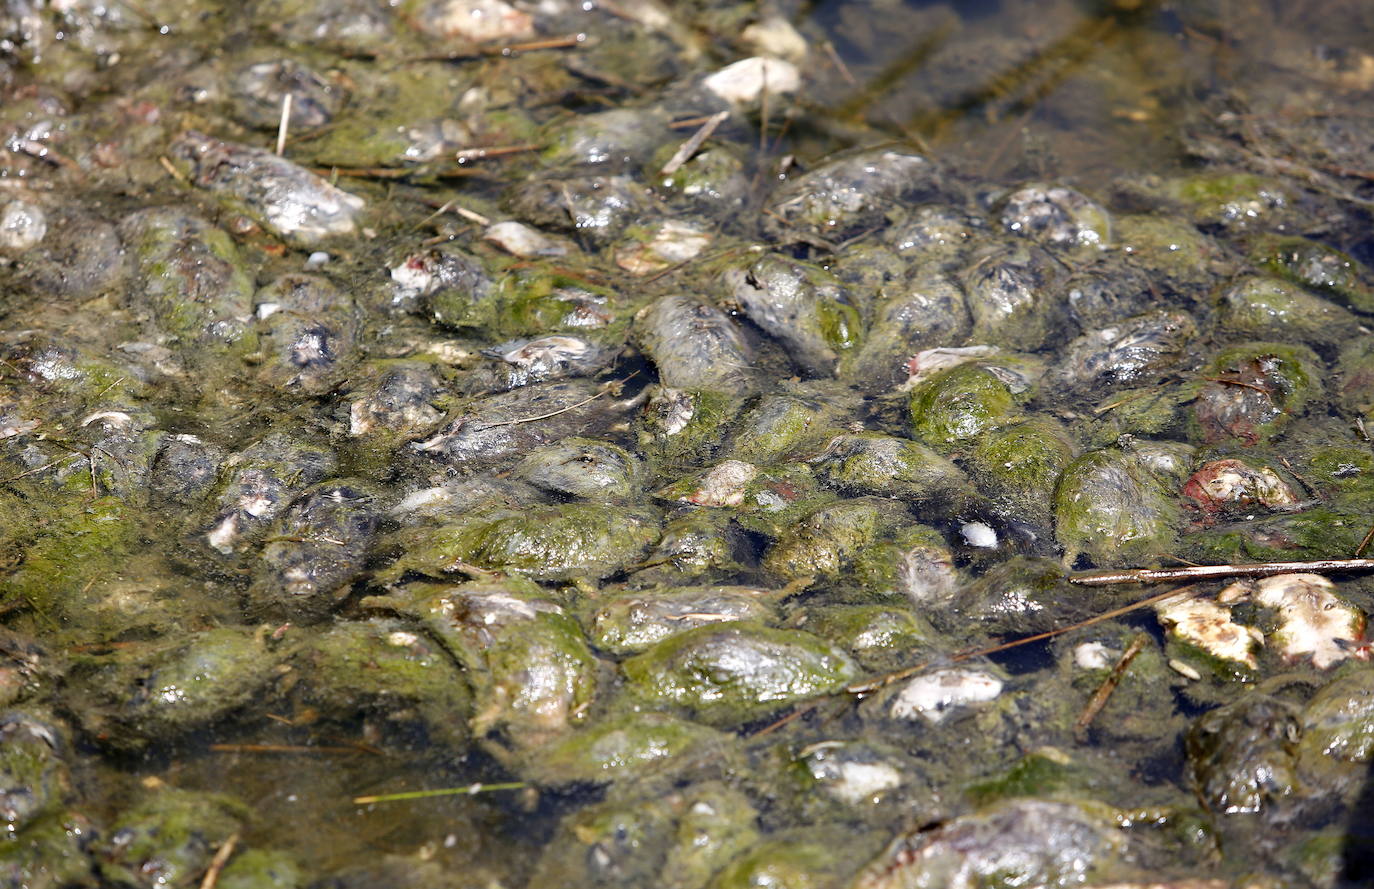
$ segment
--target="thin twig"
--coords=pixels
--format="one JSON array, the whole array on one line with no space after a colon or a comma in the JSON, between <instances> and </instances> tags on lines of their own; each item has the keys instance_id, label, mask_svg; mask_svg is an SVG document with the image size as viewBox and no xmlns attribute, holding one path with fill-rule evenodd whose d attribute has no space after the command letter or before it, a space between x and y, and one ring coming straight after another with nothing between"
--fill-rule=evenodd
<instances>
[{"instance_id":1,"label":"thin twig","mask_svg":"<svg viewBox=\"0 0 1374 889\"><path fill-rule=\"evenodd\" d=\"M287 92L283 97L275 152L278 157L283 156L286 145L293 98L293 93Z\"/></svg>"},{"instance_id":2,"label":"thin twig","mask_svg":"<svg viewBox=\"0 0 1374 889\"><path fill-rule=\"evenodd\" d=\"M671 176L699 150L702 145L729 116L730 111L721 111L709 117L693 135L683 142L674 154L660 170L660 174L664 176Z\"/></svg>"},{"instance_id":3,"label":"thin twig","mask_svg":"<svg viewBox=\"0 0 1374 889\"><path fill-rule=\"evenodd\" d=\"M239 835L236 831L222 843L212 859L200 884L200 889L214 889L220 874L232 855L239 839Z\"/></svg>"},{"instance_id":4,"label":"thin twig","mask_svg":"<svg viewBox=\"0 0 1374 889\"><path fill-rule=\"evenodd\" d=\"M1134 659L1143 649L1148 638L1144 633L1135 636L1110 673L1099 687L1075 722L1075 734L1082 736L1093 720L1103 708L1122 679L1126 670Z\"/></svg>"},{"instance_id":5,"label":"thin twig","mask_svg":"<svg viewBox=\"0 0 1374 889\"><path fill-rule=\"evenodd\" d=\"M68 455L60 460L52 461L41 466L33 468L3 480L4 483L12 482L26 477L70 462L81 455L73 453Z\"/></svg>"},{"instance_id":6,"label":"thin twig","mask_svg":"<svg viewBox=\"0 0 1374 889\"><path fill-rule=\"evenodd\" d=\"M175 166L166 156L159 156L158 161L169 174L177 181L185 185L190 185L189 181L185 175L179 170Z\"/></svg>"},{"instance_id":7,"label":"thin twig","mask_svg":"<svg viewBox=\"0 0 1374 889\"><path fill-rule=\"evenodd\" d=\"M453 795L474 795L478 793L524 789L528 786L527 782L512 782L484 784L479 782L464 787L363 796L353 798L352 802L356 805L366 805L382 802L403 801Z\"/></svg>"},{"instance_id":8,"label":"thin twig","mask_svg":"<svg viewBox=\"0 0 1374 889\"><path fill-rule=\"evenodd\" d=\"M1094 625L1155 604L1171 598L1193 596L1193 592L1175 589L1148 597L1131 604L1117 608L1067 626L1020 638L1001 644L955 654L948 661L954 663L998 653L1028 644L1056 637L1075 630ZM934 661L926 662L878 676L872 679L846 686L845 691L857 695L869 694L897 681L910 677L930 666ZM1374 567L1374 560L1369 561Z\"/></svg>"},{"instance_id":9,"label":"thin twig","mask_svg":"<svg viewBox=\"0 0 1374 889\"><path fill-rule=\"evenodd\" d=\"M269 744L213 744L208 747L212 752L229 753L288 754L299 755L338 754L355 754L361 752L375 753L376 751L363 746L324 746Z\"/></svg>"},{"instance_id":10,"label":"thin twig","mask_svg":"<svg viewBox=\"0 0 1374 889\"><path fill-rule=\"evenodd\" d=\"M1374 559L1353 558L1245 564L1229 564L1160 569L1131 569L1078 572L1067 577L1071 583L1088 586L1097 586L1184 581L1228 577L1264 577L1292 573L1318 573L1360 572L1374 570Z\"/></svg>"},{"instance_id":11,"label":"thin twig","mask_svg":"<svg viewBox=\"0 0 1374 889\"><path fill-rule=\"evenodd\" d=\"M456 151L455 158L459 164L465 164L472 161L542 150L543 146L532 143L525 143L515 145L488 147L477 147Z\"/></svg>"},{"instance_id":12,"label":"thin twig","mask_svg":"<svg viewBox=\"0 0 1374 889\"><path fill-rule=\"evenodd\" d=\"M944 663L958 663L1056 637L1089 626L1106 621L1143 608L1149 607L1171 598L1189 598L1197 593L1185 588L1169 590L1066 626L991 646L959 652L939 662ZM845 686L843 692L859 697L864 697L894 683L913 676L933 666L937 661L932 658L919 663ZM817 708L822 701L833 695L825 695L803 705L752 735L751 739L768 735Z\"/></svg>"},{"instance_id":13,"label":"thin twig","mask_svg":"<svg viewBox=\"0 0 1374 889\"><path fill-rule=\"evenodd\" d=\"M1257 384L1231 378L1224 377L1206 376L1204 380L1251 389L1266 395L1272 394L1269 390Z\"/></svg>"},{"instance_id":14,"label":"thin twig","mask_svg":"<svg viewBox=\"0 0 1374 889\"><path fill-rule=\"evenodd\" d=\"M1374 525L1370 529L1366 534L1353 554L1356 558L1360 557L1374 537Z\"/></svg>"},{"instance_id":15,"label":"thin twig","mask_svg":"<svg viewBox=\"0 0 1374 889\"><path fill-rule=\"evenodd\" d=\"M483 430L497 427L541 421L557 416L585 405L605 394L604 389L578 402L560 409L538 416L526 417L486 424L482 428Z\"/></svg>"}]
</instances>

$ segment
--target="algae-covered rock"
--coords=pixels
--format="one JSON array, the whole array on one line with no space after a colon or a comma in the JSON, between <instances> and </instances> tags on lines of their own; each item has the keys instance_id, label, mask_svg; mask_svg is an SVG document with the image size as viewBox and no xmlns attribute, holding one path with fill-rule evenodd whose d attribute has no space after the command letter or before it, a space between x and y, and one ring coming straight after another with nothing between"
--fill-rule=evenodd
<instances>
[{"instance_id":1,"label":"algae-covered rock","mask_svg":"<svg viewBox=\"0 0 1374 889\"><path fill-rule=\"evenodd\" d=\"M1087 805L1070 802L1053 802L1034 798L1006 801L979 812L961 816L931 831L913 831L898 836L887 849L857 875L849 889L907 889L914 886L947 889L970 886L1004 889L1019 886L1070 886L1111 874L1127 851L1127 839L1109 816Z\"/></svg>"},{"instance_id":2,"label":"algae-covered rock","mask_svg":"<svg viewBox=\"0 0 1374 889\"><path fill-rule=\"evenodd\" d=\"M855 677L857 668L843 651L811 634L797 631L769 629L750 622L707 625L671 637L621 664L632 690L649 702L684 707L698 719L712 725L731 725L760 717L790 703L836 690Z\"/></svg>"},{"instance_id":3,"label":"algae-covered rock","mask_svg":"<svg viewBox=\"0 0 1374 889\"><path fill-rule=\"evenodd\" d=\"M532 885L615 886L662 886L671 889L701 889L712 874L758 837L757 812L743 794L718 782L706 782L648 798L632 793L615 797L567 815L541 855L531 879Z\"/></svg>"},{"instance_id":4,"label":"algae-covered rock","mask_svg":"<svg viewBox=\"0 0 1374 889\"><path fill-rule=\"evenodd\" d=\"M808 462L817 467L817 476L842 494L888 496L911 502L926 502L950 499L968 486L968 479L953 463L918 442L874 433L838 435L831 439L823 451Z\"/></svg>"},{"instance_id":5,"label":"algae-covered rock","mask_svg":"<svg viewBox=\"0 0 1374 889\"><path fill-rule=\"evenodd\" d=\"M251 628L223 627L118 649L110 654L84 656L68 677L68 698L73 713L86 732L114 748L140 750L177 739L193 731L211 726L258 699L272 678L279 658L269 647L264 633Z\"/></svg>"},{"instance_id":6,"label":"algae-covered rock","mask_svg":"<svg viewBox=\"0 0 1374 889\"><path fill-rule=\"evenodd\" d=\"M45 816L58 812L71 792L71 780L67 760L70 754L63 730L51 718L21 711L12 711L0 716L0 821L11 836L27 828Z\"/></svg>"},{"instance_id":7,"label":"algae-covered rock","mask_svg":"<svg viewBox=\"0 0 1374 889\"><path fill-rule=\"evenodd\" d=\"M466 749L472 712L472 695L468 681L448 651L424 634L399 620L378 618L366 621L339 622L322 633L309 635L290 655L278 684L282 696L298 709L318 713L321 718L346 722L362 715L369 725L381 728L384 738L405 741L419 733L430 744L439 743L452 754Z\"/></svg>"},{"instance_id":8,"label":"algae-covered rock","mask_svg":"<svg viewBox=\"0 0 1374 889\"><path fill-rule=\"evenodd\" d=\"M1187 344L1197 336L1197 325L1189 315L1175 311L1158 311L1127 319L1108 327L1091 330L1069 343L1059 361L1046 375L1045 384L1060 392L1090 392L1145 383L1155 379L1176 360Z\"/></svg>"},{"instance_id":9,"label":"algae-covered rock","mask_svg":"<svg viewBox=\"0 0 1374 889\"><path fill-rule=\"evenodd\" d=\"M741 568L736 555L745 549L742 531L733 524L730 514L717 510L690 509L670 519L664 526L660 538L633 576L636 587L657 584L679 585L686 582L705 582L716 577L735 577Z\"/></svg>"},{"instance_id":10,"label":"algae-covered rock","mask_svg":"<svg viewBox=\"0 0 1374 889\"><path fill-rule=\"evenodd\" d=\"M408 548L392 571L423 570L437 577L466 563L482 568L517 573L539 580L548 581L603 578L641 560L648 547L658 539L660 527L659 513L649 507L618 507L606 504L573 503L538 507L515 513L504 511L474 516L455 524L403 536Z\"/></svg>"},{"instance_id":11,"label":"algae-covered rock","mask_svg":"<svg viewBox=\"0 0 1374 889\"><path fill-rule=\"evenodd\" d=\"M253 283L249 269L228 233L199 217L173 208L157 208L137 211L124 219L119 228L134 260L135 271L130 295L136 306L149 312L162 330L183 346L202 348L209 346L242 354L252 351L254 343L253 316Z\"/></svg>"},{"instance_id":12,"label":"algae-covered rock","mask_svg":"<svg viewBox=\"0 0 1374 889\"><path fill-rule=\"evenodd\" d=\"M299 495L274 524L253 568L253 581L247 593L251 611L306 622L321 619L348 594L351 582L361 575L380 517L377 490L357 480L340 480L323 485Z\"/></svg>"},{"instance_id":13,"label":"algae-covered rock","mask_svg":"<svg viewBox=\"0 0 1374 889\"><path fill-rule=\"evenodd\" d=\"M305 878L300 866L292 855L283 851L264 849L248 849L235 856L221 872L216 885L220 889L299 889L305 885Z\"/></svg>"},{"instance_id":14,"label":"algae-covered rock","mask_svg":"<svg viewBox=\"0 0 1374 889\"><path fill-rule=\"evenodd\" d=\"M521 751L544 746L584 719L597 691L599 667L578 625L557 603L519 584L475 583L457 587L426 584L409 585L397 596L368 600L374 606L391 608L416 619L448 648L465 670L474 695L473 734L480 739L495 732L506 745Z\"/></svg>"},{"instance_id":15,"label":"algae-covered rock","mask_svg":"<svg viewBox=\"0 0 1374 889\"><path fill-rule=\"evenodd\" d=\"M1225 330L1246 337L1282 339L1296 336L1311 345L1329 345L1343 341L1354 334L1359 323L1354 315L1332 302L1314 295L1298 284L1267 276L1249 275L1236 281L1224 290L1218 299L1218 323Z\"/></svg>"},{"instance_id":16,"label":"algae-covered rock","mask_svg":"<svg viewBox=\"0 0 1374 889\"><path fill-rule=\"evenodd\" d=\"M551 493L602 502L626 502L638 494L643 474L642 462L636 456L609 442L572 437L533 450L514 467L513 476Z\"/></svg>"},{"instance_id":17,"label":"algae-covered rock","mask_svg":"<svg viewBox=\"0 0 1374 889\"><path fill-rule=\"evenodd\" d=\"M899 529L891 537L865 549L852 566L852 576L859 587L877 595L904 596L919 608L938 607L948 602L962 582L952 553L942 534L929 526L912 524Z\"/></svg>"},{"instance_id":18,"label":"algae-covered rock","mask_svg":"<svg viewBox=\"0 0 1374 889\"><path fill-rule=\"evenodd\" d=\"M352 298L324 277L290 273L275 280L255 294L258 318L258 349L254 374L259 383L268 387L309 396L323 395L342 382L355 363L360 317Z\"/></svg>"},{"instance_id":19,"label":"algae-covered rock","mask_svg":"<svg viewBox=\"0 0 1374 889\"><path fill-rule=\"evenodd\" d=\"M962 282L973 323L972 337L974 342L994 342L1007 347L1032 350L1062 337L1066 326L1063 285L1065 275L1062 266L1041 248L1024 243L989 248L964 271Z\"/></svg>"},{"instance_id":20,"label":"algae-covered rock","mask_svg":"<svg viewBox=\"0 0 1374 889\"><path fill-rule=\"evenodd\" d=\"M1365 664L1352 665L1342 669L1308 701L1301 715L1302 736L1297 749L1300 772L1305 779L1340 792L1349 793L1362 782L1369 762L1374 761L1374 671Z\"/></svg>"},{"instance_id":21,"label":"algae-covered rock","mask_svg":"<svg viewBox=\"0 0 1374 889\"><path fill-rule=\"evenodd\" d=\"M1171 491L1134 456L1114 449L1089 451L1071 463L1063 470L1054 494L1055 534L1069 561L1082 553L1102 567L1151 563L1170 550L1178 532L1182 512Z\"/></svg>"},{"instance_id":22,"label":"algae-covered rock","mask_svg":"<svg viewBox=\"0 0 1374 889\"><path fill-rule=\"evenodd\" d=\"M988 498L992 512L997 516L1044 528L1050 527L1053 510L1053 495L1059 476L1076 455L1077 447L1060 424L1048 417L1034 417L1021 422L990 430L978 439L969 456L966 464L972 480Z\"/></svg>"},{"instance_id":23,"label":"algae-covered rock","mask_svg":"<svg viewBox=\"0 0 1374 889\"><path fill-rule=\"evenodd\" d=\"M713 306L682 295L664 297L651 304L636 316L635 331L638 343L656 366L661 384L671 389L702 389L732 392L750 386L752 353L739 330L729 318Z\"/></svg>"},{"instance_id":24,"label":"algae-covered rock","mask_svg":"<svg viewBox=\"0 0 1374 889\"><path fill-rule=\"evenodd\" d=\"M779 596L778 592L748 587L720 587L708 586L643 591L614 598L598 607L591 619L590 639L597 648L615 654L632 654L642 651L675 634L710 624L731 621L771 622L777 618L773 601Z\"/></svg>"},{"instance_id":25,"label":"algae-covered rock","mask_svg":"<svg viewBox=\"0 0 1374 889\"><path fill-rule=\"evenodd\" d=\"M1007 196L1002 208L1001 224L1008 232L1034 240L1044 245L1068 251L1098 251L1110 246L1111 239L1111 219L1104 208L1076 190L1063 186L1032 184Z\"/></svg>"},{"instance_id":26,"label":"algae-covered rock","mask_svg":"<svg viewBox=\"0 0 1374 889\"><path fill-rule=\"evenodd\" d=\"M834 432L840 416L844 397L842 393L820 390L793 390L765 395L748 411L733 424L733 434L729 449L730 455L737 460L764 465L793 459L820 449Z\"/></svg>"},{"instance_id":27,"label":"algae-covered rock","mask_svg":"<svg viewBox=\"0 0 1374 889\"><path fill-rule=\"evenodd\" d=\"M392 303L415 311L421 310L436 323L461 330L482 328L494 321L497 308L493 283L481 261L455 245L441 244L430 249L410 254L390 270L390 277L395 287Z\"/></svg>"},{"instance_id":28,"label":"algae-covered rock","mask_svg":"<svg viewBox=\"0 0 1374 889\"><path fill-rule=\"evenodd\" d=\"M936 165L922 156L889 149L868 149L837 156L779 186L768 201L764 219L765 229L778 240L817 238L839 241L884 222L885 214L904 201L918 202L944 190Z\"/></svg>"},{"instance_id":29,"label":"algae-covered rock","mask_svg":"<svg viewBox=\"0 0 1374 889\"><path fill-rule=\"evenodd\" d=\"M725 733L663 713L636 713L607 717L586 728L578 730L559 741L537 751L522 770L541 783L557 786L573 783L605 783L639 778L649 773L671 767L671 760L695 752L704 753L716 760L733 739Z\"/></svg>"},{"instance_id":30,"label":"algae-covered rock","mask_svg":"<svg viewBox=\"0 0 1374 889\"><path fill-rule=\"evenodd\" d=\"M1256 813L1299 790L1294 749L1301 730L1299 711L1289 703L1257 692L1253 692L1204 714L1195 721L1187 736L1188 760L1195 786L1202 800L1218 814Z\"/></svg>"},{"instance_id":31,"label":"algae-covered rock","mask_svg":"<svg viewBox=\"0 0 1374 889\"><path fill-rule=\"evenodd\" d=\"M842 354L857 347L862 335L859 315L840 282L828 272L818 267L773 255L766 255L754 261L747 269L732 269L725 273L724 284L750 320L785 345L790 357L810 375L825 376L833 374Z\"/></svg>"},{"instance_id":32,"label":"algae-covered rock","mask_svg":"<svg viewBox=\"0 0 1374 889\"><path fill-rule=\"evenodd\" d=\"M967 445L970 441L992 429L1019 419L1020 410L1012 391L995 370L977 363L964 363L938 373L916 387L911 393L909 406L912 432L915 437L940 450L948 452Z\"/></svg>"},{"instance_id":33,"label":"algae-covered rock","mask_svg":"<svg viewBox=\"0 0 1374 889\"><path fill-rule=\"evenodd\" d=\"M1277 435L1294 419L1301 415L1309 402L1320 394L1323 365L1318 357L1306 346L1275 343L1247 343L1222 350L1210 363L1193 406L1193 413L1204 441L1210 444L1235 438L1246 446L1265 442Z\"/></svg>"},{"instance_id":34,"label":"algae-covered rock","mask_svg":"<svg viewBox=\"0 0 1374 889\"><path fill-rule=\"evenodd\" d=\"M87 818L81 814L70 812L47 817L31 825L23 832L9 838L0 849L0 884L27 889L63 889L95 885L95 865L88 848L96 832Z\"/></svg>"},{"instance_id":35,"label":"algae-covered rock","mask_svg":"<svg viewBox=\"0 0 1374 889\"><path fill-rule=\"evenodd\" d=\"M736 395L724 391L675 389L663 386L649 388L649 398L640 416L637 440L650 462L659 462L670 468L682 468L696 463L717 451L730 423L735 419L741 407L741 399Z\"/></svg>"},{"instance_id":36,"label":"algae-covered rock","mask_svg":"<svg viewBox=\"0 0 1374 889\"><path fill-rule=\"evenodd\" d=\"M1272 273L1306 287L1328 295L1340 303L1362 313L1374 313L1374 287L1370 285L1371 275L1363 264L1335 248L1302 237L1268 236L1256 240L1250 251L1252 260Z\"/></svg>"},{"instance_id":37,"label":"algae-covered rock","mask_svg":"<svg viewBox=\"0 0 1374 889\"><path fill-rule=\"evenodd\" d=\"M902 282L885 285L875 308L868 335L856 353L842 364L842 377L869 391L885 391L906 378L911 357L924 349L960 343L968 333L972 323L963 290L948 275L914 264L910 273Z\"/></svg>"},{"instance_id":38,"label":"algae-covered rock","mask_svg":"<svg viewBox=\"0 0 1374 889\"><path fill-rule=\"evenodd\" d=\"M309 247L331 238L356 233L364 201L327 183L291 161L260 148L217 140L195 131L188 131L172 144L168 153L188 169L190 179L199 187L206 189L229 210L246 215L294 246Z\"/></svg>"},{"instance_id":39,"label":"algae-covered rock","mask_svg":"<svg viewBox=\"0 0 1374 889\"><path fill-rule=\"evenodd\" d=\"M222 480L214 518L203 526L195 542L222 557L240 553L262 539L273 521L285 510L297 493L322 480L334 470L336 459L332 451L286 433L272 433L229 458L222 468Z\"/></svg>"},{"instance_id":40,"label":"algae-covered rock","mask_svg":"<svg viewBox=\"0 0 1374 889\"><path fill-rule=\"evenodd\" d=\"M1165 215L1119 215L1114 219L1116 242L1129 257L1131 264L1149 276L1155 290L1195 299L1195 294L1204 293L1221 277L1231 270L1233 264L1221 246L1188 223Z\"/></svg>"},{"instance_id":41,"label":"algae-covered rock","mask_svg":"<svg viewBox=\"0 0 1374 889\"><path fill-rule=\"evenodd\" d=\"M94 846L101 878L109 884L137 889L154 889L191 886L206 871L217 848L238 833L247 813L242 805L218 794L187 791L159 783L147 796L119 816Z\"/></svg>"},{"instance_id":42,"label":"algae-covered rock","mask_svg":"<svg viewBox=\"0 0 1374 889\"><path fill-rule=\"evenodd\" d=\"M877 844L872 834L856 834L835 824L775 834L751 846L736 858L711 881L709 889L747 889L764 886L780 889L817 889L839 886L854 872L857 862Z\"/></svg>"},{"instance_id":43,"label":"algae-covered rock","mask_svg":"<svg viewBox=\"0 0 1374 889\"><path fill-rule=\"evenodd\" d=\"M834 576L844 569L883 533L896 527L907 517L905 511L893 501L870 497L836 502L810 511L784 532L765 555L762 566L770 575L788 581L807 576Z\"/></svg>"},{"instance_id":44,"label":"algae-covered rock","mask_svg":"<svg viewBox=\"0 0 1374 889\"><path fill-rule=\"evenodd\" d=\"M600 390L588 381L567 380L532 385L475 400L459 411L437 435L411 446L415 450L432 456L456 468L481 469L511 463L534 448L573 435L594 433L608 416L597 402Z\"/></svg>"},{"instance_id":45,"label":"algae-covered rock","mask_svg":"<svg viewBox=\"0 0 1374 889\"><path fill-rule=\"evenodd\" d=\"M644 219L651 209L649 190L640 182L626 175L583 175L564 178L536 178L519 182L508 192L506 205L514 216L537 227L550 228L573 233L586 244L600 248L612 244L630 223Z\"/></svg>"},{"instance_id":46,"label":"algae-covered rock","mask_svg":"<svg viewBox=\"0 0 1374 889\"><path fill-rule=\"evenodd\" d=\"M1338 365L1340 372L1337 394L1341 406L1350 411L1368 416L1374 413L1374 337L1362 336L1351 340L1340 353Z\"/></svg>"},{"instance_id":47,"label":"algae-covered rock","mask_svg":"<svg viewBox=\"0 0 1374 889\"><path fill-rule=\"evenodd\" d=\"M904 607L879 605L830 605L805 608L797 625L844 648L867 671L890 670L917 660L923 652L937 645L938 635L925 619Z\"/></svg>"},{"instance_id":48,"label":"algae-covered rock","mask_svg":"<svg viewBox=\"0 0 1374 889\"><path fill-rule=\"evenodd\" d=\"M27 507L20 503L7 504L7 533L26 533L29 529L38 532L25 543L22 561L0 581L0 593L7 608L16 609L28 608L48 616L62 615L70 619L81 619L82 594L90 585L114 574L118 563L127 556L137 541L138 528L133 519L129 505L113 497L102 497L94 500L73 502L54 498L52 505L55 509L36 526L30 525L34 520Z\"/></svg>"}]
</instances>

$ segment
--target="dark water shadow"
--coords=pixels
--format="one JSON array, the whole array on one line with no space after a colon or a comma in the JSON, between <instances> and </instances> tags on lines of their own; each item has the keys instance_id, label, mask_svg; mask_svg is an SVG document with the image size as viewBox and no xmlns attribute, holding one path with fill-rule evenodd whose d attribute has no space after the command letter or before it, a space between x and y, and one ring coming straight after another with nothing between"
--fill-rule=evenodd
<instances>
[{"instance_id":1,"label":"dark water shadow","mask_svg":"<svg viewBox=\"0 0 1374 889\"><path fill-rule=\"evenodd\" d=\"M1372 761L1359 796L1355 800L1347 816L1346 825L1346 836L1342 850L1342 866L1335 885L1336 889L1369 889L1374 886L1374 761Z\"/></svg>"}]
</instances>

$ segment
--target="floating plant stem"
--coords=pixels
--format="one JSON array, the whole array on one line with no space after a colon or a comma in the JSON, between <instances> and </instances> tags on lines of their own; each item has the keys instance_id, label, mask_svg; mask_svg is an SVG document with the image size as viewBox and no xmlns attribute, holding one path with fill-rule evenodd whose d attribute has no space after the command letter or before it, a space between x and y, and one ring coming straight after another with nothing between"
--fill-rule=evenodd
<instances>
[{"instance_id":1,"label":"floating plant stem","mask_svg":"<svg viewBox=\"0 0 1374 889\"><path fill-rule=\"evenodd\" d=\"M483 783L479 782L462 787L448 788L354 797L352 801L355 805L367 805L375 803L404 801L454 795L474 795L479 793L525 789L529 785L525 782Z\"/></svg>"}]
</instances>

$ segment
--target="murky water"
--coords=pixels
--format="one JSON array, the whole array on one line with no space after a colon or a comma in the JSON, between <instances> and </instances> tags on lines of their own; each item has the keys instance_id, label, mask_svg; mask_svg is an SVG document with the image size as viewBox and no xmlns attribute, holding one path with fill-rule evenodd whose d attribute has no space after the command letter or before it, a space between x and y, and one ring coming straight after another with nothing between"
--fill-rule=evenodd
<instances>
[{"instance_id":1,"label":"murky water","mask_svg":"<svg viewBox=\"0 0 1374 889\"><path fill-rule=\"evenodd\" d=\"M1373 341L1374 8L1363 2L1018 2L534 3L458 0L96 4L11 0L0 8L0 616L0 810L12 834L0 848L0 882L14 886L1053 886L1363 886L1374 695L1364 624L1374 590L1358 573L1191 586L1192 597L1109 614L1166 586L1077 587L1071 569L1347 558L1364 552L1374 520ZM447 789L449 796L357 802L358 797Z\"/></svg>"}]
</instances>

